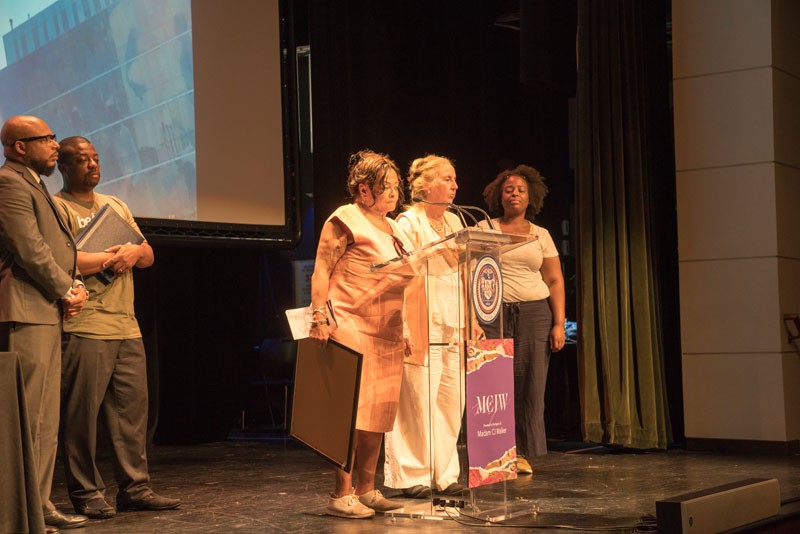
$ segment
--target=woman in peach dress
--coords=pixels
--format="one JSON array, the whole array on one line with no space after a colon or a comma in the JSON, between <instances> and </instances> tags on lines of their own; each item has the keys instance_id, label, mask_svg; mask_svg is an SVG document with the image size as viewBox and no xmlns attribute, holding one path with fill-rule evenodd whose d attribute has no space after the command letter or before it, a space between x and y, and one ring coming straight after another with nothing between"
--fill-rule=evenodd
<instances>
[{"instance_id":1,"label":"woman in peach dress","mask_svg":"<svg viewBox=\"0 0 800 534\"><path fill-rule=\"evenodd\" d=\"M342 206L331 215L323 226L318 247L311 291L313 315L311 337L323 344L330 338L363 354L362 370L355 432L355 488L352 474L337 469L335 490L328 501L327 514L359 519L370 517L377 511L385 512L402 506L387 499L373 486L383 433L391 430L397 413L405 351L402 314L404 288L410 277L371 271L372 265L401 255L412 246L409 239L395 222L386 216L403 200L398 168L387 156L364 150L351 156L347 184L353 203ZM326 303L330 299L339 325L332 332L326 313Z\"/></svg>"}]
</instances>

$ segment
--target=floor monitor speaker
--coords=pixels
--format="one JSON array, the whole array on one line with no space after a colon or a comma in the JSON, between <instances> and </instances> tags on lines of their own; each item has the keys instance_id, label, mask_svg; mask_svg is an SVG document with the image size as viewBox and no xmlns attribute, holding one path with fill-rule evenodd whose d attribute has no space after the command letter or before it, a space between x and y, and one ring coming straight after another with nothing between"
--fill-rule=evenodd
<instances>
[{"instance_id":1,"label":"floor monitor speaker","mask_svg":"<svg viewBox=\"0 0 800 534\"><path fill-rule=\"evenodd\" d=\"M667 534L682 533L700 534L721 532L752 523L779 514L781 505L778 479L769 479L753 478L682 495L656 502L658 532Z\"/></svg>"}]
</instances>

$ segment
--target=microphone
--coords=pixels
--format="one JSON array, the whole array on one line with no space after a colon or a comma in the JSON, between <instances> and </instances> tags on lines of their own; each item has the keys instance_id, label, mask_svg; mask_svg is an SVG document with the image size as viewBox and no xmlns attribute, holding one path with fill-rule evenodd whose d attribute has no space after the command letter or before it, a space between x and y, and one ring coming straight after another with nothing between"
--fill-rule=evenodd
<instances>
[{"instance_id":1,"label":"microphone","mask_svg":"<svg viewBox=\"0 0 800 534\"><path fill-rule=\"evenodd\" d=\"M462 223L465 228L468 226L466 221L464 217L466 215L471 218L475 225L478 225L476 218L471 214L465 210L463 210L458 206L454 204L443 202L435 202L429 201L420 197L412 197L412 201L417 203L421 203L438 206L443 206L447 208L452 209L457 212L460 218Z\"/></svg>"},{"instance_id":2,"label":"microphone","mask_svg":"<svg viewBox=\"0 0 800 534\"><path fill-rule=\"evenodd\" d=\"M466 210L470 209L475 210L482 214L490 229L496 229L491 218L487 212L481 208L476 206L462 205L458 208Z\"/></svg>"},{"instance_id":3,"label":"microphone","mask_svg":"<svg viewBox=\"0 0 800 534\"><path fill-rule=\"evenodd\" d=\"M488 213L484 210L476 206L458 205L442 202L434 202L428 201L420 197L414 197L410 200L414 202L447 207L452 209L458 212L465 227L467 226L462 215L466 214L475 224L477 226L478 222L474 215L473 215L467 210L472 209L482 213L490 229L496 229Z\"/></svg>"}]
</instances>

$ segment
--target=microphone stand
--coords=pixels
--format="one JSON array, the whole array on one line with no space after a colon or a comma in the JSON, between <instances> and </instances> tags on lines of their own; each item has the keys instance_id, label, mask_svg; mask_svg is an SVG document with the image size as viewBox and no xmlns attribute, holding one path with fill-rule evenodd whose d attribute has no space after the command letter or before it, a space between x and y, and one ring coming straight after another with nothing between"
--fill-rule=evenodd
<instances>
[{"instance_id":1,"label":"microphone stand","mask_svg":"<svg viewBox=\"0 0 800 534\"><path fill-rule=\"evenodd\" d=\"M491 218L486 211L479 207L465 205L461 205L460 208L465 210L470 209L476 210L482 214L490 229L496 229Z\"/></svg>"},{"instance_id":2,"label":"microphone stand","mask_svg":"<svg viewBox=\"0 0 800 534\"><path fill-rule=\"evenodd\" d=\"M475 225L479 224L478 223L477 219L470 213L459 206L454 204L443 202L434 202L428 201L420 197L413 197L412 200L414 202L437 206L443 206L447 208L452 209L457 212L463 225L465 228L468 226L466 221L463 215L466 215L471 218Z\"/></svg>"},{"instance_id":3,"label":"microphone stand","mask_svg":"<svg viewBox=\"0 0 800 534\"><path fill-rule=\"evenodd\" d=\"M478 225L478 219L467 210L472 209L481 213L486 221L489 228L492 229L496 229L490 217L486 211L481 208L475 206L457 205L449 203L428 201L419 197L413 197L412 201L431 205L442 206L455 210L459 215L464 226L467 226L464 216L465 214L473 221L476 226Z\"/></svg>"}]
</instances>

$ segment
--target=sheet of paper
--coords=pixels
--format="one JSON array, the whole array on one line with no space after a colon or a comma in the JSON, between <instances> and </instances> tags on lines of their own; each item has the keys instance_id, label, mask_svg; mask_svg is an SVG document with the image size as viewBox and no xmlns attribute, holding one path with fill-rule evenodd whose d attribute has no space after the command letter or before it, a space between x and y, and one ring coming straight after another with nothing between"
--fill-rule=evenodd
<instances>
[{"instance_id":1,"label":"sheet of paper","mask_svg":"<svg viewBox=\"0 0 800 534\"><path fill-rule=\"evenodd\" d=\"M291 330L293 339L296 340L304 339L309 337L310 326L310 322L312 319L312 309L310 305L305 307L284 310Z\"/></svg>"},{"instance_id":2,"label":"sheet of paper","mask_svg":"<svg viewBox=\"0 0 800 534\"><path fill-rule=\"evenodd\" d=\"M311 305L305 307L285 310L291 331L294 340L298 340L310 337L310 323L313 318ZM335 330L338 326L338 324L331 301L326 301L327 315L331 331Z\"/></svg>"}]
</instances>

